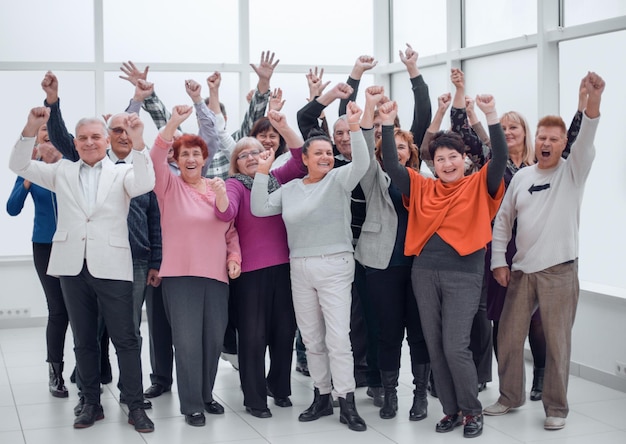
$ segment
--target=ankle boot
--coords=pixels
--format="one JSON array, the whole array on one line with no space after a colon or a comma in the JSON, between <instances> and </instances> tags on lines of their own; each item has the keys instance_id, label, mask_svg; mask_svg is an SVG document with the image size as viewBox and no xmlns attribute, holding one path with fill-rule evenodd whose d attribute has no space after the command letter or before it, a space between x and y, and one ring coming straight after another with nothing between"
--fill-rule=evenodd
<instances>
[{"instance_id":1,"label":"ankle boot","mask_svg":"<svg viewBox=\"0 0 626 444\"><path fill-rule=\"evenodd\" d=\"M534 368L533 373L533 381L530 396L531 401L538 401L542 399L542 391L543 387L544 375L545 368Z\"/></svg>"},{"instance_id":2,"label":"ankle boot","mask_svg":"<svg viewBox=\"0 0 626 444\"><path fill-rule=\"evenodd\" d=\"M412 421L418 421L427 417L427 408L428 404L427 397L427 388L430 371L430 364L421 364L416 366L414 377L415 388L414 393L413 404L409 413L409 419Z\"/></svg>"},{"instance_id":3,"label":"ankle boot","mask_svg":"<svg viewBox=\"0 0 626 444\"><path fill-rule=\"evenodd\" d=\"M68 391L64 384L64 380L62 376L63 366L63 362L58 363L49 363L49 390L53 397L64 398L68 397Z\"/></svg>"},{"instance_id":4,"label":"ankle boot","mask_svg":"<svg viewBox=\"0 0 626 444\"><path fill-rule=\"evenodd\" d=\"M391 371L381 371L381 380L384 391L384 395L383 404L379 412L380 417L383 419L390 419L396 416L396 413L398 409L398 401L396 388L398 385L399 370L393 370Z\"/></svg>"},{"instance_id":5,"label":"ankle boot","mask_svg":"<svg viewBox=\"0 0 626 444\"><path fill-rule=\"evenodd\" d=\"M314 390L314 398L313 402L310 407L300 414L298 418L300 422L307 422L316 420L323 416L333 415L333 410L332 399L330 393L321 395L317 387Z\"/></svg>"},{"instance_id":6,"label":"ankle boot","mask_svg":"<svg viewBox=\"0 0 626 444\"><path fill-rule=\"evenodd\" d=\"M367 427L364 420L361 418L356 409L354 397L354 393L352 392L347 394L345 398L339 397L340 411L340 422L348 425L349 429L355 431L365 431Z\"/></svg>"}]
</instances>

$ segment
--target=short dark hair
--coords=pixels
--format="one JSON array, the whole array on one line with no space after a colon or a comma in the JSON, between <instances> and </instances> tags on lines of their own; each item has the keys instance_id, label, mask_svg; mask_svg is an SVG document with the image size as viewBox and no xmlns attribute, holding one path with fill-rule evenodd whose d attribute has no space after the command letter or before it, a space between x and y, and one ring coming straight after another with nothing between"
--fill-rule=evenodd
<instances>
[{"instance_id":1,"label":"short dark hair","mask_svg":"<svg viewBox=\"0 0 626 444\"><path fill-rule=\"evenodd\" d=\"M260 117L254 124L248 136L256 138L258 134L271 130L275 132L279 135L279 144L278 151L275 156L277 156L281 154L285 151L286 143L285 139L280 135L279 131L274 128L271 123L268 117Z\"/></svg>"},{"instance_id":2,"label":"short dark hair","mask_svg":"<svg viewBox=\"0 0 626 444\"><path fill-rule=\"evenodd\" d=\"M462 138L458 133L450 131L438 131L433 137L430 143L428 148L430 156L434 161L435 155L435 151L439 148L443 147L455 150L461 154L465 154L465 145Z\"/></svg>"}]
</instances>

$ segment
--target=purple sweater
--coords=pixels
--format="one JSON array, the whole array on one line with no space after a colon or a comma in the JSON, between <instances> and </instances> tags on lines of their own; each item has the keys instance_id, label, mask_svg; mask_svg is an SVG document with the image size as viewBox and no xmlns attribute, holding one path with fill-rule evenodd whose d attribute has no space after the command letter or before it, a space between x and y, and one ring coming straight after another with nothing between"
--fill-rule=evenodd
<instances>
[{"instance_id":1,"label":"purple sweater","mask_svg":"<svg viewBox=\"0 0 626 444\"><path fill-rule=\"evenodd\" d=\"M238 232L242 258L241 267L243 273L290 262L286 230L281 215L266 217L257 217L252 215L250 208L250 192L238 179L230 178L225 181L229 201L229 205L225 212L220 212L215 206L215 216L222 221L229 221L233 219ZM290 149L292 158L284 165L271 172L279 183L283 184L293 179L304 177L307 171L302 162L301 148Z\"/></svg>"}]
</instances>

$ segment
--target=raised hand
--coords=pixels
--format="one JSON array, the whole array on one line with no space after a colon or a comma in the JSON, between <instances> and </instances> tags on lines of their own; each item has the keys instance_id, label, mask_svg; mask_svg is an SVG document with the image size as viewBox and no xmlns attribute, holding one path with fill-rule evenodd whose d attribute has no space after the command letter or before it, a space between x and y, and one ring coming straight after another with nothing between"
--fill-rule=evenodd
<instances>
[{"instance_id":1,"label":"raised hand","mask_svg":"<svg viewBox=\"0 0 626 444\"><path fill-rule=\"evenodd\" d=\"M589 72L584 79L584 88L586 89L588 96L585 114L590 118L597 118L600 114L600 105L601 99L605 86L605 82L596 72Z\"/></svg>"},{"instance_id":2,"label":"raised hand","mask_svg":"<svg viewBox=\"0 0 626 444\"><path fill-rule=\"evenodd\" d=\"M139 79L135 86L135 92L133 100L140 102L142 102L154 92L154 84L141 79Z\"/></svg>"},{"instance_id":3,"label":"raised hand","mask_svg":"<svg viewBox=\"0 0 626 444\"><path fill-rule=\"evenodd\" d=\"M125 118L124 123L124 127L129 138L131 139L134 149L141 150L146 146L143 142L143 135L144 125L142 121L136 113L131 113Z\"/></svg>"},{"instance_id":4,"label":"raised hand","mask_svg":"<svg viewBox=\"0 0 626 444\"><path fill-rule=\"evenodd\" d=\"M272 164L275 159L275 155L274 150L266 150L261 152L259 156L258 160L257 173L268 174Z\"/></svg>"},{"instance_id":5,"label":"raised hand","mask_svg":"<svg viewBox=\"0 0 626 444\"><path fill-rule=\"evenodd\" d=\"M372 69L377 65L377 61L371 56L367 55L363 55L358 57L351 72L350 77L358 81L362 76L364 72Z\"/></svg>"},{"instance_id":6,"label":"raised hand","mask_svg":"<svg viewBox=\"0 0 626 444\"><path fill-rule=\"evenodd\" d=\"M312 100L316 97L321 95L323 91L328 85L331 81L323 82L323 77L324 71L323 67L318 73L318 68L317 66L313 69L309 69L309 73L306 76L310 94L309 96L309 100Z\"/></svg>"},{"instance_id":7,"label":"raised hand","mask_svg":"<svg viewBox=\"0 0 626 444\"><path fill-rule=\"evenodd\" d=\"M418 57L418 53L412 48L410 44L406 43L407 47L403 53L402 50L399 50L399 55L401 62L407 66L408 68L417 64Z\"/></svg>"},{"instance_id":8,"label":"raised hand","mask_svg":"<svg viewBox=\"0 0 626 444\"><path fill-rule=\"evenodd\" d=\"M201 92L201 85L193 79L189 79L185 81L185 88L186 92L192 100L194 104L202 101Z\"/></svg>"},{"instance_id":9,"label":"raised hand","mask_svg":"<svg viewBox=\"0 0 626 444\"><path fill-rule=\"evenodd\" d=\"M21 134L25 137L35 137L38 131L41 126L46 124L50 116L50 108L46 107L36 107L31 109L29 113L27 118L27 122Z\"/></svg>"},{"instance_id":10,"label":"raised hand","mask_svg":"<svg viewBox=\"0 0 626 444\"><path fill-rule=\"evenodd\" d=\"M347 118L349 126L350 126L350 130L356 130L360 129L360 119L363 112L361 108L354 102L350 101L347 106L346 111Z\"/></svg>"},{"instance_id":11,"label":"raised hand","mask_svg":"<svg viewBox=\"0 0 626 444\"><path fill-rule=\"evenodd\" d=\"M375 85L367 88L366 87L365 94L366 106L375 106L379 104L383 99L385 97L384 92L384 87Z\"/></svg>"},{"instance_id":12,"label":"raised hand","mask_svg":"<svg viewBox=\"0 0 626 444\"><path fill-rule=\"evenodd\" d=\"M259 65L249 64L256 73L259 78L259 81L257 87L260 93L264 93L270 89L270 80L275 68L278 64L280 60L278 59L274 62L275 53L268 51L267 52L263 51L261 55L261 59Z\"/></svg>"},{"instance_id":13,"label":"raised hand","mask_svg":"<svg viewBox=\"0 0 626 444\"><path fill-rule=\"evenodd\" d=\"M128 61L123 63L120 69L125 75L125 76L120 75L119 78L123 79L128 81L136 87L138 80L147 80L147 75L149 70L149 66L146 66L143 72L142 72L136 67L132 61Z\"/></svg>"},{"instance_id":14,"label":"raised hand","mask_svg":"<svg viewBox=\"0 0 626 444\"><path fill-rule=\"evenodd\" d=\"M282 89L280 88L275 88L273 92L270 94L269 107L268 105L269 110L281 111L286 101L282 99Z\"/></svg>"},{"instance_id":15,"label":"raised hand","mask_svg":"<svg viewBox=\"0 0 626 444\"><path fill-rule=\"evenodd\" d=\"M277 110L270 110L267 115L268 118L272 126L279 132L284 129L288 128L288 124L285 115L281 113Z\"/></svg>"},{"instance_id":16,"label":"raised hand","mask_svg":"<svg viewBox=\"0 0 626 444\"><path fill-rule=\"evenodd\" d=\"M379 114L382 120L382 125L394 125L398 110L396 101L389 101L378 108Z\"/></svg>"},{"instance_id":17,"label":"raised hand","mask_svg":"<svg viewBox=\"0 0 626 444\"><path fill-rule=\"evenodd\" d=\"M451 93L448 92L443 94L438 97L438 112L440 112L445 113L445 112L449 107L451 103L452 99Z\"/></svg>"},{"instance_id":18,"label":"raised hand","mask_svg":"<svg viewBox=\"0 0 626 444\"><path fill-rule=\"evenodd\" d=\"M346 99L350 97L353 92L353 88L349 85L346 83L338 83L338 84L334 86L332 90L336 97L340 99Z\"/></svg>"},{"instance_id":19,"label":"raised hand","mask_svg":"<svg viewBox=\"0 0 626 444\"><path fill-rule=\"evenodd\" d=\"M47 71L41 83L42 88L46 94L46 101L49 105L57 102L58 98L58 79L51 71Z\"/></svg>"},{"instance_id":20,"label":"raised hand","mask_svg":"<svg viewBox=\"0 0 626 444\"><path fill-rule=\"evenodd\" d=\"M176 123L175 127L178 127L183 122L192 114L193 110L193 106L183 105L178 105L172 108L172 114L169 121L173 121Z\"/></svg>"},{"instance_id":21,"label":"raised hand","mask_svg":"<svg viewBox=\"0 0 626 444\"><path fill-rule=\"evenodd\" d=\"M220 72L216 71L208 77L207 78L207 84L209 88L210 91L214 90L218 90L221 84L221 76Z\"/></svg>"},{"instance_id":22,"label":"raised hand","mask_svg":"<svg viewBox=\"0 0 626 444\"><path fill-rule=\"evenodd\" d=\"M451 71L451 81L457 89L463 89L465 88L464 81L464 74L460 69L456 68L452 68Z\"/></svg>"},{"instance_id":23,"label":"raised hand","mask_svg":"<svg viewBox=\"0 0 626 444\"><path fill-rule=\"evenodd\" d=\"M477 95L475 100L476 104L481 110L485 115L495 111L495 100L493 96L486 94L481 95Z\"/></svg>"}]
</instances>

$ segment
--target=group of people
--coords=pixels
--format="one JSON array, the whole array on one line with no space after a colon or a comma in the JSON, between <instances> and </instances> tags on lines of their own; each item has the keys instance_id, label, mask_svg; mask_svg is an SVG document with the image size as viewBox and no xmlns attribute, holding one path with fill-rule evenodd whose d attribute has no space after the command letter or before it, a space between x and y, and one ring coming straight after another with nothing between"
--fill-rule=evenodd
<instances>
[{"instance_id":1,"label":"group of people","mask_svg":"<svg viewBox=\"0 0 626 444\"><path fill-rule=\"evenodd\" d=\"M440 399L445 415L435 427L442 434L462 425L465 438L482 435L484 415L502 415L525 402L523 344L529 333L536 365L531 399L544 401L546 430L565 427L571 335L578 297L577 261L579 212L584 185L594 157L593 143L605 81L592 71L581 80L579 109L568 133L561 117L547 116L539 120L533 144L530 126L519 112L498 116L492 95L466 96L463 72L454 68L450 77L457 91L441 95L433 117L428 87L417 66L418 54L408 45L399 55L407 69L414 97L413 121L409 132L400 127L397 104L388 98L382 86L368 86L362 107L356 101L361 76L377 64L371 56L359 56L347 81L329 89L317 67L306 75L311 97L297 114L298 132L282 113L283 91L269 88L271 76L279 61L268 51L253 68L259 79L240 129L231 135L225 131L226 111L219 98L221 76L217 72L206 78L210 96L203 98L201 84L189 78L184 86L194 106L176 105L169 111L156 95L154 84L131 61L120 68L136 89L126 111L105 118L81 118L72 137L61 117L57 77L49 71L44 78L45 106L33 108L11 156L10 168L19 176L6 209L17 215L30 192L36 208L32 255L50 308L47 335L51 395L68 397L63 377L63 342L69 321L74 337L79 395L74 428L86 428L105 417L99 398L101 343L105 327L118 354L120 401L129 407L128 421L140 432L152 432L155 426L145 413L154 398L171 389L174 360L180 409L189 426L204 426L207 414L225 413L212 393L221 353L237 354L245 410L254 417L269 418L268 396L281 408L290 407L293 346L297 330L306 350L305 368L313 383L313 403L298 416L301 422L313 421L334 414L334 398L340 407L340 421L356 432L368 429L355 404L355 387L365 385L383 420L397 416L401 344L407 336L415 392L408 419L416 422L428 416L427 388ZM148 319L152 385L143 391L141 377L141 310L145 299ZM501 395L497 403L483 409L477 395L491 379L492 349L496 349ZM140 108L146 109L160 131L151 149L144 143ZM182 134L179 126L196 111L199 134ZM323 110L339 99L339 117L330 130ZM483 112L489 129L485 132L474 110L474 104ZM451 130L439 130L451 104ZM364 382L359 382L359 366L365 363Z\"/></svg>"}]
</instances>

